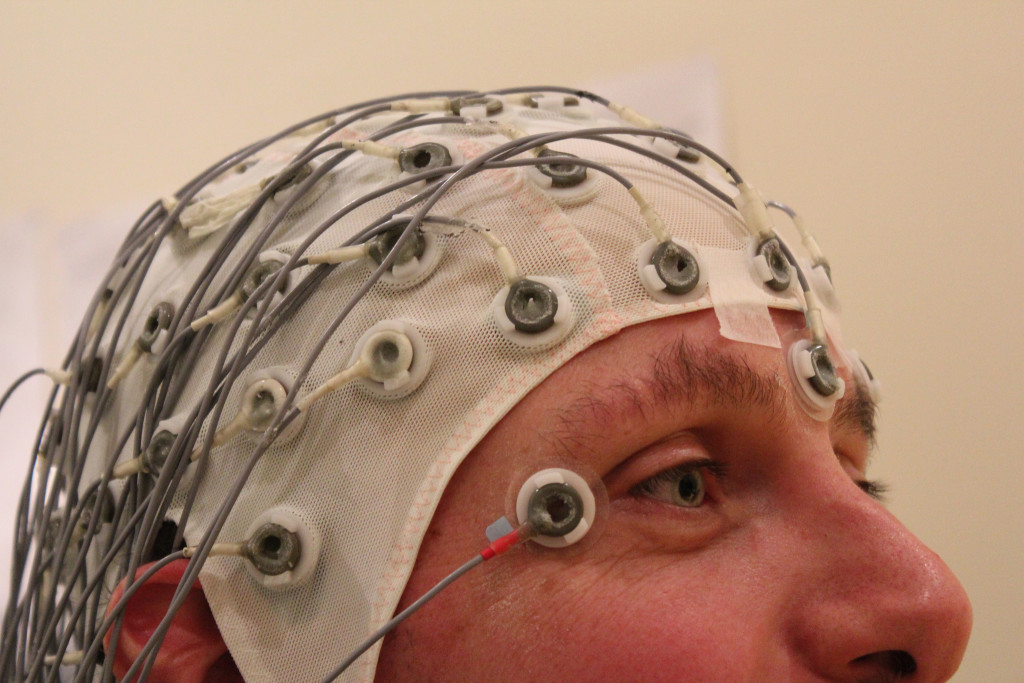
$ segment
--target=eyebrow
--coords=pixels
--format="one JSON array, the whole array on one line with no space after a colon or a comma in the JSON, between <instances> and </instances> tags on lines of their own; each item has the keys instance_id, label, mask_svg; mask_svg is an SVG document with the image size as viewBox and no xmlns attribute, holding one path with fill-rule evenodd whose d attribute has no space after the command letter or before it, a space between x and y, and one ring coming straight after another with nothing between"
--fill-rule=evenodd
<instances>
[{"instance_id":1,"label":"eyebrow","mask_svg":"<svg viewBox=\"0 0 1024 683\"><path fill-rule=\"evenodd\" d=\"M849 391L837 404L836 411L832 419L837 428L845 428L862 432L868 440L871 446L875 446L877 405L870 397L864 387L857 383L853 383L853 392Z\"/></svg>"},{"instance_id":2,"label":"eyebrow","mask_svg":"<svg viewBox=\"0 0 1024 683\"><path fill-rule=\"evenodd\" d=\"M598 387L589 382L585 394L558 411L557 417L569 434L573 427L595 420L609 421L621 418L624 410L631 410L643 416L662 405L684 402L759 409L773 419L784 411L787 399L783 382L788 380L774 371L766 372L753 369L746 359L707 345L690 343L682 336L671 344L652 354L652 372L643 374L629 373L611 385ZM834 428L862 432L870 443L874 443L876 406L859 385L839 401L831 422Z\"/></svg>"}]
</instances>

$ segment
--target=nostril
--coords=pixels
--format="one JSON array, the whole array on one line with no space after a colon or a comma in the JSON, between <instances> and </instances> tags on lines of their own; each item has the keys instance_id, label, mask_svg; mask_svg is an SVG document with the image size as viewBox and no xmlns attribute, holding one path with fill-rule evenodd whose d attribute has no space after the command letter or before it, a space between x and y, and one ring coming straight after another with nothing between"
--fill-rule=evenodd
<instances>
[{"instance_id":1,"label":"nostril","mask_svg":"<svg viewBox=\"0 0 1024 683\"><path fill-rule=\"evenodd\" d=\"M889 650L866 655L853 660L854 664L867 666L876 669L882 681L895 681L914 674L917 669L916 659L907 652L900 650Z\"/></svg>"}]
</instances>

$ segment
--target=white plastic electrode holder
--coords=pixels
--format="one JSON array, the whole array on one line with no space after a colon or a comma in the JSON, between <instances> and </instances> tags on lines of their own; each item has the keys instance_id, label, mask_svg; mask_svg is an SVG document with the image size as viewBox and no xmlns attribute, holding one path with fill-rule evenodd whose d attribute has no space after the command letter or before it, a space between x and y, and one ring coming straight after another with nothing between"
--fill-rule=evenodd
<instances>
[{"instance_id":1,"label":"white plastic electrode holder","mask_svg":"<svg viewBox=\"0 0 1024 683\"><path fill-rule=\"evenodd\" d=\"M300 513L291 507L284 506L268 510L255 519L246 531L246 540L252 538L260 528L267 524L277 524L297 536L300 546L299 558L293 569L272 575L263 573L250 561L245 562L246 569L256 581L268 589L283 590L298 587L307 581L316 568L321 550L321 539L319 531Z\"/></svg>"},{"instance_id":2,"label":"white plastic electrode holder","mask_svg":"<svg viewBox=\"0 0 1024 683\"><path fill-rule=\"evenodd\" d=\"M252 374L248 379L249 384L243 399L243 410L248 407L251 394L262 389L272 391L275 404L279 409L294 384L294 375L291 369L285 366L271 366L260 370ZM301 412L284 430L277 434L274 440L274 445L282 445L291 441L300 433L304 426L306 418L306 412ZM249 428L250 438L257 439L262 436L262 429Z\"/></svg>"},{"instance_id":3,"label":"white plastic electrode holder","mask_svg":"<svg viewBox=\"0 0 1024 683\"><path fill-rule=\"evenodd\" d=\"M772 240L762 242L755 239L751 243L749 254L752 266L751 270L754 281L772 291L772 296L783 296L792 293L794 282L798 281L795 267L783 255L779 246L764 246ZM777 236L770 239L778 241ZM767 248L767 254L762 247Z\"/></svg>"},{"instance_id":4,"label":"white plastic electrode holder","mask_svg":"<svg viewBox=\"0 0 1024 683\"><path fill-rule=\"evenodd\" d=\"M279 269L290 260L291 255L277 250L267 250L258 255L256 263L243 281L243 289L248 288L253 291L267 279L276 279L279 274ZM291 290L293 284L295 271L293 270L285 276L280 289L273 289L272 296L271 308L278 305L286 294ZM257 271L264 264L277 264L277 269L262 275L259 283L250 280ZM257 309L262 305L262 301L257 303L247 311L247 317L253 317ZM266 297L266 290L262 296Z\"/></svg>"},{"instance_id":5,"label":"white plastic electrode holder","mask_svg":"<svg viewBox=\"0 0 1024 683\"><path fill-rule=\"evenodd\" d=\"M246 418L247 427L250 431L261 432L265 430L279 410L287 394L287 390L281 382L272 377L265 377L253 381L248 385L242 398L241 409Z\"/></svg>"},{"instance_id":6,"label":"white plastic electrode holder","mask_svg":"<svg viewBox=\"0 0 1024 683\"><path fill-rule=\"evenodd\" d=\"M639 279L650 296L657 302L667 304L683 304L698 300L704 296L707 291L708 283L707 269L702 262L701 255L696 248L677 239L673 238L672 243L687 251L696 259L699 275L697 282L689 292L677 294L668 291L668 284L661 277L656 266L652 262L652 258L661 244L655 237L648 241L641 245L637 253L637 265Z\"/></svg>"},{"instance_id":7,"label":"white plastic electrode holder","mask_svg":"<svg viewBox=\"0 0 1024 683\"><path fill-rule=\"evenodd\" d=\"M787 365L790 378L794 385L800 404L811 417L819 421L826 421L831 418L837 401L842 398L845 392L845 383L843 379L837 376L838 389L828 396L824 396L815 389L810 380L815 374L811 353L812 341L805 339L799 339L790 346L787 355Z\"/></svg>"},{"instance_id":8,"label":"white plastic electrode holder","mask_svg":"<svg viewBox=\"0 0 1024 683\"><path fill-rule=\"evenodd\" d=\"M651 148L660 155L677 162L684 164L690 171L697 171L702 166L701 161L703 157L696 149L690 148L685 148L675 141L659 136L648 138Z\"/></svg>"},{"instance_id":9,"label":"white plastic electrode holder","mask_svg":"<svg viewBox=\"0 0 1024 683\"><path fill-rule=\"evenodd\" d=\"M583 517L572 531L567 534L559 536L536 535L530 539L543 546L554 548L560 548L572 545L583 539L593 527L596 515L596 502L595 495L586 481L579 475L569 470L560 468L549 468L537 472L530 476L521 487L516 499L516 516L520 525L528 523L531 500L535 494L547 485L565 485L577 494L583 505Z\"/></svg>"},{"instance_id":10,"label":"white plastic electrode holder","mask_svg":"<svg viewBox=\"0 0 1024 683\"><path fill-rule=\"evenodd\" d=\"M399 288L407 288L417 285L431 275L436 268L440 260L441 252L439 248L437 236L423 231L421 235L423 242L423 253L418 256L412 256L403 262L395 262L391 269L381 274L380 281ZM376 264L371 262L371 266L376 267Z\"/></svg>"},{"instance_id":11,"label":"white plastic electrode holder","mask_svg":"<svg viewBox=\"0 0 1024 683\"><path fill-rule=\"evenodd\" d=\"M375 395L385 398L400 398L413 392L424 380L429 370L432 358L422 337L412 324L403 320L386 320L377 323L367 330L357 341L349 361L349 366L360 360L370 368L371 375L360 380L361 385Z\"/></svg>"},{"instance_id":12,"label":"white plastic electrode holder","mask_svg":"<svg viewBox=\"0 0 1024 683\"><path fill-rule=\"evenodd\" d=\"M831 311L838 313L841 311L840 303L834 287L824 266L820 264L804 268L812 290L817 293L819 300Z\"/></svg>"},{"instance_id":13,"label":"white plastic electrode holder","mask_svg":"<svg viewBox=\"0 0 1024 683\"><path fill-rule=\"evenodd\" d=\"M532 165L525 168L524 176L550 199L562 207L574 207L587 203L599 195L602 185L602 175L593 169L587 168L586 178L581 182L575 185L564 187L557 187L553 185L552 178L544 174L537 166Z\"/></svg>"},{"instance_id":14,"label":"white plastic electrode holder","mask_svg":"<svg viewBox=\"0 0 1024 683\"><path fill-rule=\"evenodd\" d=\"M412 344L404 333L390 330L382 330L375 333L366 340L360 352L360 360L368 370L370 380L382 383L386 389L395 389L408 381L413 358L413 349Z\"/></svg>"},{"instance_id":15,"label":"white plastic electrode holder","mask_svg":"<svg viewBox=\"0 0 1024 683\"><path fill-rule=\"evenodd\" d=\"M864 388L872 402L876 404L880 402L882 398L881 383L873 374L856 350L850 349L845 352L853 376L857 384Z\"/></svg>"},{"instance_id":16,"label":"white plastic electrode holder","mask_svg":"<svg viewBox=\"0 0 1024 683\"><path fill-rule=\"evenodd\" d=\"M552 325L541 332L525 332L518 330L506 311L506 303L511 287L507 285L497 292L492 303L492 316L500 333L518 347L537 351L549 348L561 342L571 330L575 321L575 317L571 300L565 288L560 280L543 276L530 276L526 279L548 286L554 293L557 303Z\"/></svg>"}]
</instances>

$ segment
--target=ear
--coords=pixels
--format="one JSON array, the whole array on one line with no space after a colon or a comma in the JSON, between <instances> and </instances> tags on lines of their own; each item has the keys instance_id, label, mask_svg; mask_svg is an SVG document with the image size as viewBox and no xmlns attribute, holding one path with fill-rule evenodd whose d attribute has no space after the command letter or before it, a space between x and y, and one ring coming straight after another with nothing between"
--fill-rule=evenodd
<instances>
[{"instance_id":1,"label":"ear","mask_svg":"<svg viewBox=\"0 0 1024 683\"><path fill-rule=\"evenodd\" d=\"M151 683L218 682L239 683L243 681L220 634L200 583L196 581L174 618L161 646L148 679ZM173 562L162 568L132 595L124 611L123 623L115 652L110 653L110 641L113 629L104 636L104 645L108 656L114 657L113 672L117 679L121 680L165 615L188 562L182 559ZM109 605L117 604L124 591L127 576L113 592ZM141 575L150 565L138 568L136 576Z\"/></svg>"}]
</instances>

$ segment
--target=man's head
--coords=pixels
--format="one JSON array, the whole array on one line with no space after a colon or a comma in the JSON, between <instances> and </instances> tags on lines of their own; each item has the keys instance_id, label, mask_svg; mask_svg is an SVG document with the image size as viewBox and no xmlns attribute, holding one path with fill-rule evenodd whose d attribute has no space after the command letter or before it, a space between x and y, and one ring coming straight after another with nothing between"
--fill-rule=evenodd
<instances>
[{"instance_id":1,"label":"man's head","mask_svg":"<svg viewBox=\"0 0 1024 683\"><path fill-rule=\"evenodd\" d=\"M553 90L395 98L340 110L238 151L150 210L128 236L73 345L36 466L37 492L17 569L27 598L9 607L6 633L25 634L25 644L5 645L3 665L28 674L80 659L84 669L102 665L100 639L117 674L137 674L168 628L163 655L197 630L162 617L183 609L209 630L197 580L243 676L319 680L409 603L486 546L501 532L520 525L535 538L468 575L396 630L384 645L379 671L393 677L564 678L568 675L699 679L825 677L856 680L915 668L923 681L949 675L959 660L969 627L969 607L949 571L878 506L864 480L876 382L841 339L828 264L797 218L791 221L796 240L781 235L765 201L723 159L682 135L590 94ZM555 518L586 508L585 520L567 536L553 537L526 513L551 468L580 475L559 480ZM374 647L344 675L372 677L378 652ZM223 671L223 645L203 661ZM154 660L157 676L175 659Z\"/></svg>"}]
</instances>

